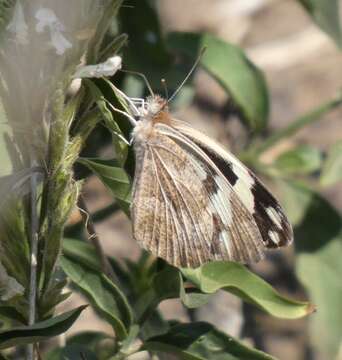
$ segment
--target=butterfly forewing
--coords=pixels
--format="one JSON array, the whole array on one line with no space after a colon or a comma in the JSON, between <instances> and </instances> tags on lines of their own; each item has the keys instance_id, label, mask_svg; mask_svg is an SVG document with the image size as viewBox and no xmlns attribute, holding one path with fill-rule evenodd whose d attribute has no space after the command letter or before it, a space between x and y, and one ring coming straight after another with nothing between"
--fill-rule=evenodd
<instances>
[{"instance_id":1,"label":"butterfly forewing","mask_svg":"<svg viewBox=\"0 0 342 360\"><path fill-rule=\"evenodd\" d=\"M288 245L293 241L293 234L292 229L279 203L269 191L265 187L259 179L236 158L230 153L226 151L217 143L197 130L193 129L185 123L177 120L173 120L173 126L178 131L186 138L195 143L215 165L218 168L220 173L218 177L224 177L230 185L231 189L238 197L252 215L261 233L264 246L268 248L275 248Z\"/></svg>"},{"instance_id":2,"label":"butterfly forewing","mask_svg":"<svg viewBox=\"0 0 342 360\"><path fill-rule=\"evenodd\" d=\"M272 248L286 245L292 241L292 230L278 203L257 178L238 160L214 141L182 122L169 118L162 113L158 113L158 117L144 118L134 132L134 142L137 164L133 193L132 214L134 238L146 249L176 266L195 267L212 260L229 260L247 263L260 260L263 256L265 248Z\"/></svg>"}]
</instances>

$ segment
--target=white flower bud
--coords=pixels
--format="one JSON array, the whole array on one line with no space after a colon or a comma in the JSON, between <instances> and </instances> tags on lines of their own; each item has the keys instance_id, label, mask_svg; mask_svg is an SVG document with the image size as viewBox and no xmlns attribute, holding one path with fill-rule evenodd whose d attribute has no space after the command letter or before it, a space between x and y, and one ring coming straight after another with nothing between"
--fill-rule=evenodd
<instances>
[{"instance_id":1,"label":"white flower bud","mask_svg":"<svg viewBox=\"0 0 342 360\"><path fill-rule=\"evenodd\" d=\"M98 78L106 76L113 76L117 71L121 69L122 65L122 60L120 56L115 56L108 58L105 62L94 65L82 66L78 68L73 77L74 78Z\"/></svg>"}]
</instances>

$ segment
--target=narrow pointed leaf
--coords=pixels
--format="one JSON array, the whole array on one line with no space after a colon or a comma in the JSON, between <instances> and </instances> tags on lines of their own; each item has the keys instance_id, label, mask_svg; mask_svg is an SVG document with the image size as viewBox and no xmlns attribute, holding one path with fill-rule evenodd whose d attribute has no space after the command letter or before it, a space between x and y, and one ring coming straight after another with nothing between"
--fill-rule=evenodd
<instances>
[{"instance_id":1,"label":"narrow pointed leaf","mask_svg":"<svg viewBox=\"0 0 342 360\"><path fill-rule=\"evenodd\" d=\"M195 269L181 269L186 278L199 288L203 293L213 293L221 289L225 290L232 293L246 301L255 305L271 315L281 318L293 319L302 317L311 313L314 309L312 305L306 302L295 301L282 296L261 278L251 272L246 267L236 263L219 261L209 263Z\"/></svg>"},{"instance_id":2,"label":"narrow pointed leaf","mask_svg":"<svg viewBox=\"0 0 342 360\"><path fill-rule=\"evenodd\" d=\"M249 126L254 130L261 130L266 126L269 113L269 106L268 93L265 79L261 71L250 61L239 47L228 43L212 35L206 34L184 33L172 33L168 39L168 44L173 50L183 52L193 59L196 59L201 49L208 47L201 60L201 64L221 85L229 94L234 102L240 109Z\"/></svg>"},{"instance_id":3,"label":"narrow pointed leaf","mask_svg":"<svg viewBox=\"0 0 342 360\"><path fill-rule=\"evenodd\" d=\"M68 330L87 306L83 305L75 309L52 318L35 324L31 326L21 327L9 329L0 332L0 349L10 348L8 347L16 346L38 342L46 340L50 338L61 334Z\"/></svg>"},{"instance_id":4,"label":"narrow pointed leaf","mask_svg":"<svg viewBox=\"0 0 342 360\"><path fill-rule=\"evenodd\" d=\"M97 158L81 158L77 161L90 169L94 174L98 176L105 186L109 188L120 205L123 210L128 214L129 212L129 207L131 199L131 185L130 180L127 174L123 168L119 166L116 160L105 160Z\"/></svg>"},{"instance_id":5,"label":"narrow pointed leaf","mask_svg":"<svg viewBox=\"0 0 342 360\"><path fill-rule=\"evenodd\" d=\"M120 128L114 119L113 115L107 105L106 100L100 89L98 87L94 82L88 79L83 80L89 89L92 96L103 116L105 126L108 128L112 135L113 139L113 144L115 149L116 157L122 166L127 156L127 142Z\"/></svg>"},{"instance_id":6,"label":"narrow pointed leaf","mask_svg":"<svg viewBox=\"0 0 342 360\"><path fill-rule=\"evenodd\" d=\"M275 358L265 353L249 347L238 341L226 334L216 329L213 325L203 322L196 322L189 324L181 324L174 326L164 335L154 337L147 340L144 344L144 349L151 351L155 351L169 353L176 355L177 359L194 360L275 360Z\"/></svg>"},{"instance_id":7,"label":"narrow pointed leaf","mask_svg":"<svg viewBox=\"0 0 342 360\"><path fill-rule=\"evenodd\" d=\"M124 339L127 335L132 322L132 313L127 300L124 295L116 285L114 284L102 273L89 268L79 261L63 256L61 259L61 265L64 271L75 284L81 289L91 302L96 310L111 324L119 340Z\"/></svg>"}]
</instances>

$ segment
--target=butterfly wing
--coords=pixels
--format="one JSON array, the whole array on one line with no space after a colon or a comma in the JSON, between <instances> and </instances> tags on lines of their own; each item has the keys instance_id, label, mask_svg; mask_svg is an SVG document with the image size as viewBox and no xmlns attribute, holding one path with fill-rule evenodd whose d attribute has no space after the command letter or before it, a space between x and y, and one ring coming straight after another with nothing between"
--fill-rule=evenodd
<instances>
[{"instance_id":1,"label":"butterfly wing","mask_svg":"<svg viewBox=\"0 0 342 360\"><path fill-rule=\"evenodd\" d=\"M173 127L163 124L157 124L148 142L136 152L139 159L135 180L132 209L133 231L135 239L145 248L176 266L195 267L211 260L232 260L246 263L259 260L263 255L264 247L282 246L281 235L286 229L280 229L281 221L277 217L280 211L276 201L265 189L258 180L249 173L238 160L234 158L236 164L231 172L217 165L220 161L226 165L231 163L226 158L229 154L220 147L216 149L218 145L209 138L199 136L196 131L182 123L176 121ZM272 202L274 211L265 206L265 201L261 203L263 211L258 213L251 199L251 189L257 185L261 187L267 200ZM244 181L239 185L235 185L240 181L232 178L243 176ZM270 222L262 219L266 216ZM206 154L211 150L211 157ZM240 163L242 168L236 168Z\"/></svg>"},{"instance_id":2,"label":"butterfly wing","mask_svg":"<svg viewBox=\"0 0 342 360\"><path fill-rule=\"evenodd\" d=\"M136 171L131 212L132 216L134 237L143 247L174 265L186 267L195 267L211 259L210 248L210 243L213 230L211 215L206 209L207 197L200 178L193 176L194 168L188 160L187 155L174 141L163 135L159 135L154 138L150 138L148 145L137 151L143 160L139 164Z\"/></svg>"},{"instance_id":3,"label":"butterfly wing","mask_svg":"<svg viewBox=\"0 0 342 360\"><path fill-rule=\"evenodd\" d=\"M293 240L293 234L291 226L279 203L269 191L265 187L259 179L233 155L216 142L199 131L191 127L185 123L177 120L173 120L173 126L176 131L172 134L168 135L175 139L180 132L183 136L177 140L184 147L189 148L189 143L195 143L198 148L194 147L189 150L195 158L206 163L211 163L210 167L214 167L215 182L218 182L224 179L231 192L235 193L240 201L252 216L262 237L262 244L267 248L276 248L289 245ZM166 131L173 130L170 126Z\"/></svg>"}]
</instances>

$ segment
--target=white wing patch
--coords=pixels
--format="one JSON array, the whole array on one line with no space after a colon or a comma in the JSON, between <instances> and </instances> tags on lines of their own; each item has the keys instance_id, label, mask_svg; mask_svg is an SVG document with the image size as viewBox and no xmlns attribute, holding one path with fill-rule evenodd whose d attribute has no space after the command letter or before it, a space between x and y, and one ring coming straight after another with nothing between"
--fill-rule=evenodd
<instances>
[{"instance_id":1,"label":"white wing patch","mask_svg":"<svg viewBox=\"0 0 342 360\"><path fill-rule=\"evenodd\" d=\"M221 178L225 179L231 186L231 190L235 193L248 211L252 214L262 236L264 246L268 248L273 248L288 245L293 241L293 236L292 229L281 207L278 202L255 175L230 153L222 148L219 144L210 138L183 122L173 119L173 125L183 136L197 145L205 154L220 170ZM269 229L278 235L277 241L274 241L275 235L269 236Z\"/></svg>"},{"instance_id":2,"label":"white wing patch","mask_svg":"<svg viewBox=\"0 0 342 360\"><path fill-rule=\"evenodd\" d=\"M254 203L255 199L251 191L252 188L255 183L254 178L250 176L249 172L246 172L240 165L235 162L232 162L232 169L237 177L237 181L233 186L234 190L239 196L249 212L250 210L251 214L254 210Z\"/></svg>"}]
</instances>

